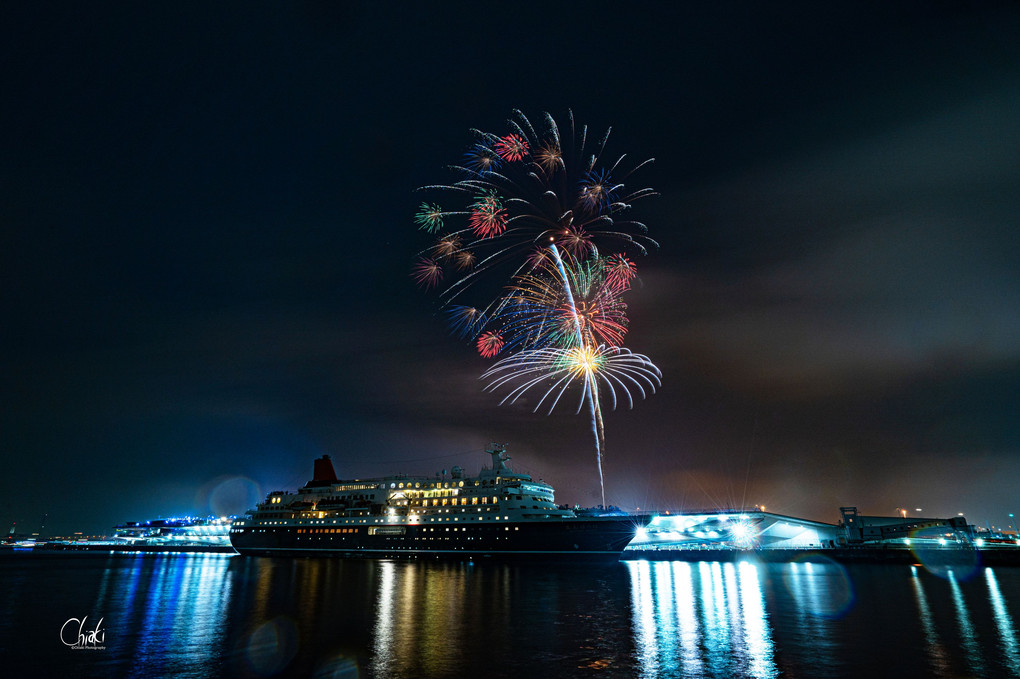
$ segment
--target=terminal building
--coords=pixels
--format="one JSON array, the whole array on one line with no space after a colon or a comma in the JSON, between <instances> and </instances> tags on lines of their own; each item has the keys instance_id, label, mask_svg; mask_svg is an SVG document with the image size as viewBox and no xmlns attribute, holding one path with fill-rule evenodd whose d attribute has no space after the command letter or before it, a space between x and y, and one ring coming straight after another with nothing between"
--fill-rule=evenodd
<instances>
[{"instance_id":1,"label":"terminal building","mask_svg":"<svg viewBox=\"0 0 1020 679\"><path fill-rule=\"evenodd\" d=\"M759 510L725 509L721 510L660 514L655 516L647 526L639 531L626 550L697 550L800 549L817 549L836 545L840 534L840 528L836 525L791 517Z\"/></svg>"},{"instance_id":2,"label":"terminal building","mask_svg":"<svg viewBox=\"0 0 1020 679\"><path fill-rule=\"evenodd\" d=\"M904 516L896 517L867 516L858 514L857 507L840 507L842 518L840 525L845 533L846 545L878 545L894 543L909 545L916 541L921 543L930 542L944 546L951 542L963 545L971 545L975 537L974 527L967 524L966 517L958 516L947 519L908 517Z\"/></svg>"},{"instance_id":3,"label":"terminal building","mask_svg":"<svg viewBox=\"0 0 1020 679\"><path fill-rule=\"evenodd\" d=\"M630 551L717 550L820 550L859 547L875 547L972 545L974 540L974 530L962 516L945 519L932 518L867 516L859 514L856 507L841 507L842 519L837 525L767 512L763 510L726 509L657 514L626 548Z\"/></svg>"}]
</instances>

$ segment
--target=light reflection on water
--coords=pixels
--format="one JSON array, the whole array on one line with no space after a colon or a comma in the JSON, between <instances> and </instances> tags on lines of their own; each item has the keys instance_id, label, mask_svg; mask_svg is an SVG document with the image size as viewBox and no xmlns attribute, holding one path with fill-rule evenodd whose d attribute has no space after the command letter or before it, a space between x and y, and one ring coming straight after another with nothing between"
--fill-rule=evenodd
<instances>
[{"instance_id":1,"label":"light reflection on water","mask_svg":"<svg viewBox=\"0 0 1020 679\"><path fill-rule=\"evenodd\" d=\"M990 602L992 606L996 625L1000 639L1000 646L1004 660L1004 664L1015 676L1020 677L1020 652L1012 618L1008 611L995 574L991 568L985 568L985 576Z\"/></svg>"},{"instance_id":2,"label":"light reflection on water","mask_svg":"<svg viewBox=\"0 0 1020 679\"><path fill-rule=\"evenodd\" d=\"M98 660L97 666L116 665L115 658L131 657L134 661L116 673L121 676L136 677L167 676L204 677L220 663L224 629L223 621L230 598L232 584L227 576L227 557L216 554L199 554L190 556L164 555L109 556L97 590L93 610L104 617L107 649Z\"/></svg>"},{"instance_id":3,"label":"light reflection on water","mask_svg":"<svg viewBox=\"0 0 1020 679\"><path fill-rule=\"evenodd\" d=\"M626 565L630 573L634 633L639 674L643 677L673 676L696 677L716 677L735 676L769 678L778 676L779 671L773 659L773 644L765 610L763 593L757 566L749 563L733 564L707 563L627 561Z\"/></svg>"},{"instance_id":4,"label":"light reflection on water","mask_svg":"<svg viewBox=\"0 0 1020 679\"><path fill-rule=\"evenodd\" d=\"M967 607L959 584L953 575L953 571L948 571L948 579L951 590L960 634L967 659L967 665L976 675L980 676L984 674L984 663L977 643L975 630L971 622L971 617Z\"/></svg>"},{"instance_id":5,"label":"light reflection on water","mask_svg":"<svg viewBox=\"0 0 1020 679\"><path fill-rule=\"evenodd\" d=\"M917 604L920 623L923 631L930 668L936 677L946 676L946 669L948 664L947 655L934 624L933 618L925 591L915 565L911 567L911 581Z\"/></svg>"},{"instance_id":6,"label":"light reflection on water","mask_svg":"<svg viewBox=\"0 0 1020 679\"><path fill-rule=\"evenodd\" d=\"M929 676L1020 677L1020 647L1015 620L1020 610L1020 569L982 569L983 576L960 580L948 573L933 574L924 567L872 566L844 567L815 555L811 561L787 564L629 561L609 566L515 565L491 563L238 558L218 555L149 555L29 560L0 559L0 582L18 584L0 591L8 614L0 617L0 653L15 664L30 657L38 676L215 677L457 677L461 676L630 677ZM68 617L104 618L106 650L85 654L62 647L55 632ZM874 650L894 648L876 668Z\"/></svg>"}]
</instances>

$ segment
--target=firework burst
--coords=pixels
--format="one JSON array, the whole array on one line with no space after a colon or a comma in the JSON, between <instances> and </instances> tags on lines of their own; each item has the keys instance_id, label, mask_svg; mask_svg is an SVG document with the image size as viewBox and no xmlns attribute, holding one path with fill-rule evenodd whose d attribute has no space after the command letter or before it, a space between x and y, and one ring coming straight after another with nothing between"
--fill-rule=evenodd
<instances>
[{"instance_id":1,"label":"firework burst","mask_svg":"<svg viewBox=\"0 0 1020 679\"><path fill-rule=\"evenodd\" d=\"M578 126L570 113L564 135L553 117L545 113L541 132L519 110L514 112L507 135L500 135L474 130L476 141L462 164L451 168L462 177L454 182L423 187L421 191L446 193L450 200L461 200L462 209L441 211L444 218L440 239L454 234L465 240L464 247L477 254L476 266L451 277L441 296L442 303L450 303L465 290L490 276L504 280L527 269L532 251L554 244L578 258L597 253L600 248L615 244L613 251L642 255L658 244L647 236L647 226L630 217L633 202L656 194L651 188L631 188L627 184L651 159L629 167L623 154L603 161L609 132L593 143L586 126ZM466 220L454 219L454 215L465 215Z\"/></svg>"},{"instance_id":2,"label":"firework burst","mask_svg":"<svg viewBox=\"0 0 1020 679\"><path fill-rule=\"evenodd\" d=\"M532 411L536 412L546 404L550 414L567 390L574 384L580 384L581 397L577 407L577 413L583 408L591 391L601 388L609 395L613 410L621 400L626 402L629 408L633 408L635 393L644 398L661 386L661 373L647 356L633 353L625 348L587 345L567 348L547 348L526 350L497 361L480 378L489 382L484 389L491 391L510 388L501 403L513 403L533 390L543 392Z\"/></svg>"},{"instance_id":3,"label":"firework burst","mask_svg":"<svg viewBox=\"0 0 1020 679\"><path fill-rule=\"evenodd\" d=\"M557 141L545 141L535 154L535 160L548 177L563 166L562 154Z\"/></svg>"},{"instance_id":4,"label":"firework burst","mask_svg":"<svg viewBox=\"0 0 1020 679\"><path fill-rule=\"evenodd\" d=\"M421 229L431 232L437 232L441 230L443 226L443 220L444 214L441 207L437 205L432 205L423 202L420 207L418 213L416 214L415 221Z\"/></svg>"},{"instance_id":5,"label":"firework burst","mask_svg":"<svg viewBox=\"0 0 1020 679\"><path fill-rule=\"evenodd\" d=\"M507 228L507 213L498 196L495 192L486 192L473 203L469 219L469 225L476 235L482 238L492 238L499 235Z\"/></svg>"},{"instance_id":6,"label":"firework burst","mask_svg":"<svg viewBox=\"0 0 1020 679\"><path fill-rule=\"evenodd\" d=\"M616 191L619 187L612 184L611 179L606 171L602 170L588 172L585 178L580 184L579 199L590 210L607 207L614 200Z\"/></svg>"},{"instance_id":7,"label":"firework burst","mask_svg":"<svg viewBox=\"0 0 1020 679\"><path fill-rule=\"evenodd\" d=\"M495 150L499 157L508 162L520 161L527 157L529 152L529 143L520 135L512 133L498 140L495 145Z\"/></svg>"},{"instance_id":8,"label":"firework burst","mask_svg":"<svg viewBox=\"0 0 1020 679\"><path fill-rule=\"evenodd\" d=\"M630 289L631 281L637 276L636 265L632 262L623 254L617 254L606 258L605 265L607 284L622 291Z\"/></svg>"},{"instance_id":9,"label":"firework burst","mask_svg":"<svg viewBox=\"0 0 1020 679\"><path fill-rule=\"evenodd\" d=\"M448 236L437 241L433 247L433 251L436 257L446 258L454 255L461 249L461 242L460 237L455 236Z\"/></svg>"},{"instance_id":10,"label":"firework burst","mask_svg":"<svg viewBox=\"0 0 1020 679\"><path fill-rule=\"evenodd\" d=\"M476 140L461 164L452 168L460 177L451 183L422 187L421 191L442 192L460 207L451 211L423 201L414 220L421 229L435 234L438 242L419 253L411 274L423 288L439 287L448 271L452 275L439 294L454 334L473 339L479 355L490 360L504 354L482 375L488 391L509 390L501 403L515 403L526 394L542 391L535 410L547 405L550 413L571 387L580 387L579 411L587 404L590 413L603 500L605 496L602 462L604 443L602 401L606 398L614 409L621 400L633 407L635 394L645 397L661 384L661 371L646 357L621 347L629 326L622 295L630 289L637 269L629 257L655 246L644 224L629 217L633 202L656 194L651 189L627 187L632 175L653 160L625 166L624 155L603 162L609 131L597 141L569 114L566 135L552 116L545 114L541 132L519 111L515 111L504 136L472 129ZM478 293L479 283L493 279L511 282L483 295L480 306L453 305L458 296ZM598 251L611 243L616 254L603 258Z\"/></svg>"},{"instance_id":11,"label":"firework burst","mask_svg":"<svg viewBox=\"0 0 1020 679\"><path fill-rule=\"evenodd\" d=\"M553 257L546 258L537 268L512 280L507 302L496 320L503 323L501 331L509 347L532 348L549 344L567 346L579 344L621 346L627 330L626 305L621 296L626 289L615 284L604 258L592 258L579 262L568 256L561 258L562 270ZM566 285L561 277L565 272L567 279Z\"/></svg>"},{"instance_id":12,"label":"firework burst","mask_svg":"<svg viewBox=\"0 0 1020 679\"><path fill-rule=\"evenodd\" d=\"M427 288L435 287L443 279L443 269L435 260L425 257L420 257L415 264L412 270L412 274L417 282Z\"/></svg>"},{"instance_id":13,"label":"firework burst","mask_svg":"<svg viewBox=\"0 0 1020 679\"><path fill-rule=\"evenodd\" d=\"M501 352L504 346L504 342L501 336L497 332L488 331L479 336L476 344L479 354L485 358L493 358Z\"/></svg>"},{"instance_id":14,"label":"firework burst","mask_svg":"<svg viewBox=\"0 0 1020 679\"><path fill-rule=\"evenodd\" d=\"M484 327L486 320L485 314L477 308L462 306L455 306L448 309L447 314L451 329L455 334L463 338L474 338L478 333L479 328Z\"/></svg>"},{"instance_id":15,"label":"firework burst","mask_svg":"<svg viewBox=\"0 0 1020 679\"><path fill-rule=\"evenodd\" d=\"M483 174L497 170L502 163L500 156L494 149L484 144L476 144L472 149L465 154L465 162L466 166L479 174Z\"/></svg>"},{"instance_id":16,"label":"firework burst","mask_svg":"<svg viewBox=\"0 0 1020 679\"><path fill-rule=\"evenodd\" d=\"M472 268L476 261L476 257L474 253L466 250L460 250L453 255L453 262L457 269L464 270Z\"/></svg>"}]
</instances>

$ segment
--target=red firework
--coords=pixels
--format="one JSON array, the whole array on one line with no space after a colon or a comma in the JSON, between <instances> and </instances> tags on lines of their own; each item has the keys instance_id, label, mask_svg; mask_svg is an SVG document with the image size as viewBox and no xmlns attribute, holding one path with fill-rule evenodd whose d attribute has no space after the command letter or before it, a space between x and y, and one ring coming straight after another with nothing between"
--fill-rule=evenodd
<instances>
[{"instance_id":1,"label":"red firework","mask_svg":"<svg viewBox=\"0 0 1020 679\"><path fill-rule=\"evenodd\" d=\"M636 277L636 265L628 259L623 253L609 256L605 261L606 278L606 282L609 287L621 292L630 289L630 281Z\"/></svg>"},{"instance_id":2,"label":"red firework","mask_svg":"<svg viewBox=\"0 0 1020 679\"><path fill-rule=\"evenodd\" d=\"M529 150L528 142L522 137L516 134L509 134L496 142L495 149L498 155L504 160L508 162L518 161L528 156Z\"/></svg>"},{"instance_id":3,"label":"red firework","mask_svg":"<svg viewBox=\"0 0 1020 679\"><path fill-rule=\"evenodd\" d=\"M505 230L507 223L507 212L497 197L491 194L487 194L477 200L473 205L468 221L470 226L476 235L483 238L489 238L497 236Z\"/></svg>"},{"instance_id":4,"label":"red firework","mask_svg":"<svg viewBox=\"0 0 1020 679\"><path fill-rule=\"evenodd\" d=\"M502 338L497 332L488 331L479 336L476 345L480 355L485 358L492 358L499 354L505 344Z\"/></svg>"},{"instance_id":5,"label":"red firework","mask_svg":"<svg viewBox=\"0 0 1020 679\"><path fill-rule=\"evenodd\" d=\"M443 279L443 272L442 268L435 260L425 257L419 257L412 269L412 277L416 280L418 284L426 288L430 288L435 286Z\"/></svg>"}]
</instances>

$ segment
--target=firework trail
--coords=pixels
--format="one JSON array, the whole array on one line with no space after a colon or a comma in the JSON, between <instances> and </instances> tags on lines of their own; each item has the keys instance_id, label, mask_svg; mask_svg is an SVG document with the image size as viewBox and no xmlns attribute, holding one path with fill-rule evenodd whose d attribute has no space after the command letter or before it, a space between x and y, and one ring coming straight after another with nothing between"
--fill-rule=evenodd
<instances>
[{"instance_id":1,"label":"firework trail","mask_svg":"<svg viewBox=\"0 0 1020 679\"><path fill-rule=\"evenodd\" d=\"M499 404L515 402L531 390L545 390L535 407L536 413L547 401L549 414L556 407L565 391L575 383L580 383L582 393L577 412L587 403L592 414L603 503L605 507L604 483L602 474L601 445L604 440L599 394L600 385L611 396L613 409L617 404L618 398L626 397L629 407L633 407L632 389L637 390L643 398L661 384L661 373L648 357L633 353L624 348L602 346L597 347L583 346L526 350L499 360L482 375L482 380L489 380L486 390L493 391L510 386L510 391Z\"/></svg>"},{"instance_id":2,"label":"firework trail","mask_svg":"<svg viewBox=\"0 0 1020 679\"><path fill-rule=\"evenodd\" d=\"M422 187L423 191L442 193L458 203L456 209L446 209L441 202L422 202L414 220L420 229L436 236L436 242L418 255L411 274L423 288L438 288L454 333L473 340L480 355L487 359L505 355L483 374L491 391L513 384L512 392L500 403L513 402L542 383L551 384L534 410L550 400L550 412L567 388L578 382L581 386L580 410L586 402L591 415L603 504L606 500L602 467L604 436L600 389L611 397L614 409L619 391L633 408L632 387L643 397L661 383L661 374L648 358L621 347L628 325L622 295L629 290L637 271L628 254L647 254L647 246L657 246L644 224L627 217L633 201L656 194L649 188L628 189L624 181L653 160L649 159L626 170L624 154L609 163L602 162L609 131L592 145L586 126L577 127L571 112L566 136L549 113L544 116L545 128L540 135L521 111L515 111L505 136L472 130L476 139L461 164L452 166L458 181ZM477 306L453 305L458 296L476 294L492 278L510 283L480 296L486 301ZM619 251L607 257L599 255L599 248L611 245Z\"/></svg>"},{"instance_id":3,"label":"firework trail","mask_svg":"<svg viewBox=\"0 0 1020 679\"><path fill-rule=\"evenodd\" d=\"M579 263L564 252L562 256L554 245L549 248L550 255L528 273L515 277L507 289L510 300L495 321L503 324L501 330L509 348L528 348L540 344L576 344L622 346L627 330L626 305L622 298L624 292L630 289L630 280L621 280L610 259L593 256Z\"/></svg>"},{"instance_id":4,"label":"firework trail","mask_svg":"<svg viewBox=\"0 0 1020 679\"><path fill-rule=\"evenodd\" d=\"M593 431L595 440L597 467L599 472L602 506L606 507L603 469L602 464L602 450L604 446L604 426L598 396L598 386L594 378L594 372L587 367L591 365L588 355L584 353L587 347L584 341L584 336L568 277L557 247L554 242L550 248L562 277L570 314L573 320L577 341L576 358L583 358L581 365L586 366L584 371L586 378L582 394L587 396L591 412Z\"/></svg>"}]
</instances>

